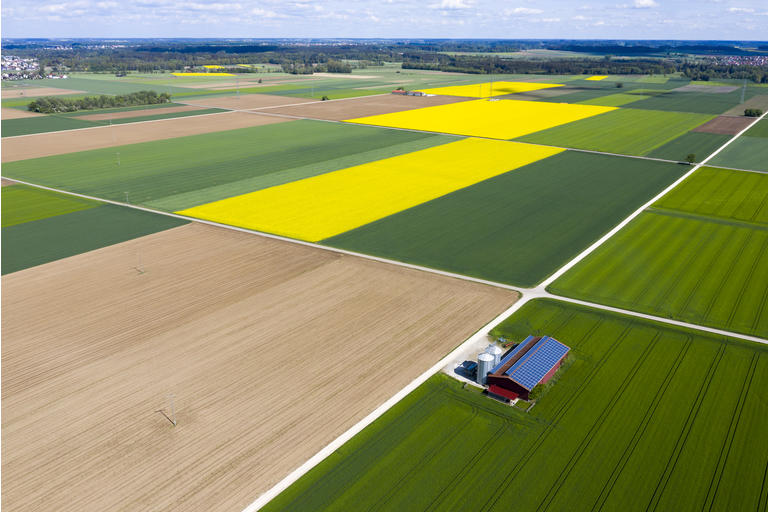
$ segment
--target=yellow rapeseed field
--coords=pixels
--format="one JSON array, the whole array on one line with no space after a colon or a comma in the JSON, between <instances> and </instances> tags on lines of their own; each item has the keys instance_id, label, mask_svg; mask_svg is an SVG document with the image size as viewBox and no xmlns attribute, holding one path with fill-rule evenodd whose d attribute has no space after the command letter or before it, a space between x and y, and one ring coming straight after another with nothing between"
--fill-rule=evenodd
<instances>
[{"instance_id":1,"label":"yellow rapeseed field","mask_svg":"<svg viewBox=\"0 0 768 512\"><path fill-rule=\"evenodd\" d=\"M183 77L214 77L231 76L235 76L234 74L222 72L176 72L171 74L172 76Z\"/></svg>"},{"instance_id":2,"label":"yellow rapeseed field","mask_svg":"<svg viewBox=\"0 0 768 512\"><path fill-rule=\"evenodd\" d=\"M481 99L400 112L347 120L353 123L391 127L501 139L510 139L610 111L616 108L610 107L576 104L509 100L493 100Z\"/></svg>"},{"instance_id":3,"label":"yellow rapeseed field","mask_svg":"<svg viewBox=\"0 0 768 512\"><path fill-rule=\"evenodd\" d=\"M596 75L594 76L593 76L586 78L586 80L593 81L599 81L604 79L608 77L607 75Z\"/></svg>"},{"instance_id":4,"label":"yellow rapeseed field","mask_svg":"<svg viewBox=\"0 0 768 512\"><path fill-rule=\"evenodd\" d=\"M350 230L500 174L561 152L562 149L521 143L469 138L415 152L344 169L179 211L179 214L315 242Z\"/></svg>"},{"instance_id":5,"label":"yellow rapeseed field","mask_svg":"<svg viewBox=\"0 0 768 512\"><path fill-rule=\"evenodd\" d=\"M476 84L423 89L420 91L428 94L445 95L468 97L483 98L518 93L563 86L562 84L550 84L540 83L518 82L500 81L498 82L492 82Z\"/></svg>"},{"instance_id":6,"label":"yellow rapeseed field","mask_svg":"<svg viewBox=\"0 0 768 512\"><path fill-rule=\"evenodd\" d=\"M203 65L204 68L209 69L219 69L223 68L223 66L217 65Z\"/></svg>"}]
</instances>

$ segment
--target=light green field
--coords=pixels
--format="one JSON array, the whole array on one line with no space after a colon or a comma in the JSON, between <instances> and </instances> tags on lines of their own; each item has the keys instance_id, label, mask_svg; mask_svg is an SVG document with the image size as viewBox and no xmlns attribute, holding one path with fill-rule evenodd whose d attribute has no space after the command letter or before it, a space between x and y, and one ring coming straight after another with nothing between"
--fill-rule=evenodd
<instances>
[{"instance_id":1,"label":"light green field","mask_svg":"<svg viewBox=\"0 0 768 512\"><path fill-rule=\"evenodd\" d=\"M572 364L555 376L559 379L528 413L502 405L444 375L436 375L267 505L264 511L346 511L350 510L407 511L469 510L496 511L620 510L628 512L654 510L758 510L763 502L768 443L763 442L763 433L768 426L768 406L763 391L768 383L768 348L549 300L532 301L493 331L518 340L534 331L552 335L572 348Z\"/></svg>"},{"instance_id":2,"label":"light green field","mask_svg":"<svg viewBox=\"0 0 768 512\"><path fill-rule=\"evenodd\" d=\"M768 338L768 226L705 216L682 211L653 209L642 214L579 264L550 285L549 290L557 294L727 330Z\"/></svg>"},{"instance_id":3,"label":"light green field","mask_svg":"<svg viewBox=\"0 0 768 512\"><path fill-rule=\"evenodd\" d=\"M702 215L760 224L768 226L768 174L753 173L706 167L702 167L655 204L657 208L685 211Z\"/></svg>"},{"instance_id":4,"label":"light green field","mask_svg":"<svg viewBox=\"0 0 768 512\"><path fill-rule=\"evenodd\" d=\"M704 114L645 110L623 108L521 137L518 141L622 154L643 156L694 128L713 118L713 116Z\"/></svg>"},{"instance_id":5,"label":"light green field","mask_svg":"<svg viewBox=\"0 0 768 512\"><path fill-rule=\"evenodd\" d=\"M2 201L2 227L6 227L91 208L96 207L99 203L73 196L69 196L18 184L11 186L5 186L1 187Z\"/></svg>"}]
</instances>

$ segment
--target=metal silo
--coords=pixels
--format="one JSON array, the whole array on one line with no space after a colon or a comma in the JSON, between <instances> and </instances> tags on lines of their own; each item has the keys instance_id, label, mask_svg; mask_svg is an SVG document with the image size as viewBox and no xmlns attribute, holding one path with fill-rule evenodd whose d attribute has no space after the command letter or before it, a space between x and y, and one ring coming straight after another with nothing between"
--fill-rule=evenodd
<instances>
[{"instance_id":1,"label":"metal silo","mask_svg":"<svg viewBox=\"0 0 768 512\"><path fill-rule=\"evenodd\" d=\"M499 364L503 351L498 345L492 343L486 348L485 352L493 356L494 360L493 365L494 367Z\"/></svg>"},{"instance_id":2,"label":"metal silo","mask_svg":"<svg viewBox=\"0 0 768 512\"><path fill-rule=\"evenodd\" d=\"M494 365L494 356L485 352L478 354L478 357L477 382L482 385L486 385L486 377L489 372L493 369Z\"/></svg>"}]
</instances>

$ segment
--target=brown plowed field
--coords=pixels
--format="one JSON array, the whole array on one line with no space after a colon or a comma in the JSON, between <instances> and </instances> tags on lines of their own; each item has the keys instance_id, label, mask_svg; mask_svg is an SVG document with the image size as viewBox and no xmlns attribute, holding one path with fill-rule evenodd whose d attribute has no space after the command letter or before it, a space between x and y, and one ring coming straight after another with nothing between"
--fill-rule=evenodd
<instances>
[{"instance_id":1,"label":"brown plowed field","mask_svg":"<svg viewBox=\"0 0 768 512\"><path fill-rule=\"evenodd\" d=\"M3 178L1 179L0 180L0 186L4 187L7 186L15 185L15 182Z\"/></svg>"},{"instance_id":2,"label":"brown plowed field","mask_svg":"<svg viewBox=\"0 0 768 512\"><path fill-rule=\"evenodd\" d=\"M14 137L3 138L2 149L2 162L7 162L26 159L143 142L270 124L287 121L287 119L240 112L227 112L223 113L123 124L83 129L44 133Z\"/></svg>"},{"instance_id":3,"label":"brown plowed field","mask_svg":"<svg viewBox=\"0 0 768 512\"><path fill-rule=\"evenodd\" d=\"M513 292L195 223L2 277L2 437L2 505L4 512L137 510L238 511L399 390L517 299ZM168 421L170 394L174 395L177 427Z\"/></svg>"},{"instance_id":4,"label":"brown plowed field","mask_svg":"<svg viewBox=\"0 0 768 512\"><path fill-rule=\"evenodd\" d=\"M182 106L148 109L144 109L127 111L110 113L83 115L85 116L78 116L77 119L95 121L115 119L119 119L157 115L198 110L203 110L202 107L187 105L182 105Z\"/></svg>"},{"instance_id":5,"label":"brown plowed field","mask_svg":"<svg viewBox=\"0 0 768 512\"><path fill-rule=\"evenodd\" d=\"M695 132L703 132L708 133L733 135L739 132L749 125L755 118L741 117L719 116L701 125L693 130Z\"/></svg>"},{"instance_id":6,"label":"brown plowed field","mask_svg":"<svg viewBox=\"0 0 768 512\"><path fill-rule=\"evenodd\" d=\"M6 108L1 109L0 113L0 117L4 120L24 118L38 117L45 115L25 110L21 110L13 108Z\"/></svg>"},{"instance_id":7,"label":"brown plowed field","mask_svg":"<svg viewBox=\"0 0 768 512\"><path fill-rule=\"evenodd\" d=\"M29 88L20 87L16 88L3 88L0 92L2 99L28 97L52 96L61 95L72 95L84 93L84 91L71 90L48 87L31 87Z\"/></svg>"},{"instance_id":8,"label":"brown plowed field","mask_svg":"<svg viewBox=\"0 0 768 512\"><path fill-rule=\"evenodd\" d=\"M432 96L424 97L404 96L392 94L377 96L371 96L334 101L316 102L304 105L270 108L264 112L272 114L280 114L317 119L338 121L368 116L409 110L464 101L472 99L448 96Z\"/></svg>"},{"instance_id":9,"label":"brown plowed field","mask_svg":"<svg viewBox=\"0 0 768 512\"><path fill-rule=\"evenodd\" d=\"M305 98L297 98L263 94L242 94L239 96L228 96L205 98L183 101L186 104L209 108L219 108L235 110L248 110L260 108L301 103L309 103L318 101Z\"/></svg>"}]
</instances>

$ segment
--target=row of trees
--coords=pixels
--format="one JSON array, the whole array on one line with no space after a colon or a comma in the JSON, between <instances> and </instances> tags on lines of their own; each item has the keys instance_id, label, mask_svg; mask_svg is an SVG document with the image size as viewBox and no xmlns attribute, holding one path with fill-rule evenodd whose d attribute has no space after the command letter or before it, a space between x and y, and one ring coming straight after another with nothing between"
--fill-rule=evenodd
<instances>
[{"instance_id":1,"label":"row of trees","mask_svg":"<svg viewBox=\"0 0 768 512\"><path fill-rule=\"evenodd\" d=\"M90 96L74 99L55 97L41 97L31 102L28 106L28 110L35 112L48 114L55 113L74 112L82 110L160 104L170 102L171 96L167 93L158 93L154 91L139 91L125 95L109 96L105 95L97 96Z\"/></svg>"},{"instance_id":2,"label":"row of trees","mask_svg":"<svg viewBox=\"0 0 768 512\"><path fill-rule=\"evenodd\" d=\"M315 72L342 73L351 73L353 68L350 64L335 60L330 60L324 64L315 64L303 62L287 62L282 64L282 70L287 73L296 74L311 74Z\"/></svg>"}]
</instances>

